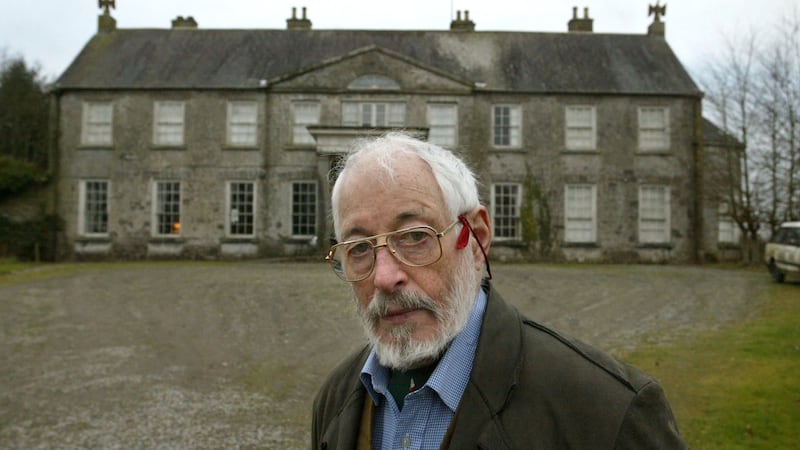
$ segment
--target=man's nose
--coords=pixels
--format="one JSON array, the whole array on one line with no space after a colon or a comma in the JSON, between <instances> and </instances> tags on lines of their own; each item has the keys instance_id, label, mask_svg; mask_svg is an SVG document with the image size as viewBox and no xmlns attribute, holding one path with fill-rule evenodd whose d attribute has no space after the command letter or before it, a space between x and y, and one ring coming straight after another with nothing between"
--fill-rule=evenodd
<instances>
[{"instance_id":1,"label":"man's nose","mask_svg":"<svg viewBox=\"0 0 800 450\"><path fill-rule=\"evenodd\" d=\"M376 289L386 292L393 292L407 281L406 266L398 260L389 247L385 245L375 249L374 285Z\"/></svg>"}]
</instances>

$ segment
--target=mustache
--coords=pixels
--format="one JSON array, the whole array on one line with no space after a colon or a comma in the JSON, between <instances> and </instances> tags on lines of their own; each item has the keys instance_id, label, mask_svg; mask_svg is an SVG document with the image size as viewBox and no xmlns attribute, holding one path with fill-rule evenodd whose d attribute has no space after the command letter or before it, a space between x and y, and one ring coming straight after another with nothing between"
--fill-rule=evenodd
<instances>
[{"instance_id":1,"label":"mustache","mask_svg":"<svg viewBox=\"0 0 800 450\"><path fill-rule=\"evenodd\" d=\"M440 314L439 309L435 302L429 297L412 292L401 291L393 294L388 294L381 292L376 293L366 309L365 313L370 320L375 321L388 314L391 308L412 309L422 309L431 311L437 316Z\"/></svg>"}]
</instances>

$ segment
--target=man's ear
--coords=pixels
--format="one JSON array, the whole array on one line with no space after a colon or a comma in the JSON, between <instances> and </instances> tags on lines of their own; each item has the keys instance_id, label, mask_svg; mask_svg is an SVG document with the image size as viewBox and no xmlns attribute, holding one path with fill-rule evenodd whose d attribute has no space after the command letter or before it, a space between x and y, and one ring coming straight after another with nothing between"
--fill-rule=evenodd
<instances>
[{"instance_id":1,"label":"man's ear","mask_svg":"<svg viewBox=\"0 0 800 450\"><path fill-rule=\"evenodd\" d=\"M483 248L483 250L488 256L492 238L491 227L487 209L482 204L466 214L468 220L473 228L473 232L477 240L472 242L472 250L477 267L483 267L484 263L484 256L479 246L478 241Z\"/></svg>"}]
</instances>

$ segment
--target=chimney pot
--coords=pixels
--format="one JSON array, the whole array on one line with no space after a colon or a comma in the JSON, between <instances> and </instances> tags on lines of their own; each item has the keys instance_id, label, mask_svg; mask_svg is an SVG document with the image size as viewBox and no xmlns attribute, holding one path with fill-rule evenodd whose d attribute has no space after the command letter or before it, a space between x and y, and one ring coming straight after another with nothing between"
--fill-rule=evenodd
<instances>
[{"instance_id":1,"label":"chimney pot","mask_svg":"<svg viewBox=\"0 0 800 450\"><path fill-rule=\"evenodd\" d=\"M173 29L197 29L198 25L196 21L192 16L188 16L184 18L183 16L177 16L171 23Z\"/></svg>"},{"instance_id":2,"label":"chimney pot","mask_svg":"<svg viewBox=\"0 0 800 450\"><path fill-rule=\"evenodd\" d=\"M578 8L573 6L573 18L568 21L568 32L593 32L593 19L590 18L589 15L588 7L584 7L584 18L578 18Z\"/></svg>"},{"instance_id":3,"label":"chimney pot","mask_svg":"<svg viewBox=\"0 0 800 450\"><path fill-rule=\"evenodd\" d=\"M469 19L469 11L467 10L464 11L464 17L462 21L461 11L457 10L456 20L451 21L450 27L451 31L474 31L475 27L475 23Z\"/></svg>"},{"instance_id":4,"label":"chimney pot","mask_svg":"<svg viewBox=\"0 0 800 450\"><path fill-rule=\"evenodd\" d=\"M306 7L302 7L302 18L297 18L297 8L292 6L292 17L286 20L287 22L287 30L310 30L312 27L312 23L307 17L307 11Z\"/></svg>"}]
</instances>

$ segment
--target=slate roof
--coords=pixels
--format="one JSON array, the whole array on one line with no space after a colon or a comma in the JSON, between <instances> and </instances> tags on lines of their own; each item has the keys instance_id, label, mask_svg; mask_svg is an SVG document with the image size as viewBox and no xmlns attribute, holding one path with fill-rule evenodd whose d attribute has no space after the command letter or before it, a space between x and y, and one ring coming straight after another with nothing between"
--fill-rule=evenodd
<instances>
[{"instance_id":1,"label":"slate roof","mask_svg":"<svg viewBox=\"0 0 800 450\"><path fill-rule=\"evenodd\" d=\"M739 147L740 148L744 148L744 144L731 134L727 133L710 120L704 117L703 120L703 140L705 144L733 148Z\"/></svg>"},{"instance_id":2,"label":"slate roof","mask_svg":"<svg viewBox=\"0 0 800 450\"><path fill-rule=\"evenodd\" d=\"M335 58L372 46L385 49L472 85L485 82L485 90L536 93L566 93L700 95L700 91L663 38L645 35L586 33L485 32L358 30L233 30L211 29L118 29L112 32L94 35L57 82L56 89L139 89L172 88L226 89L257 88L263 78L271 84Z\"/></svg>"}]
</instances>

